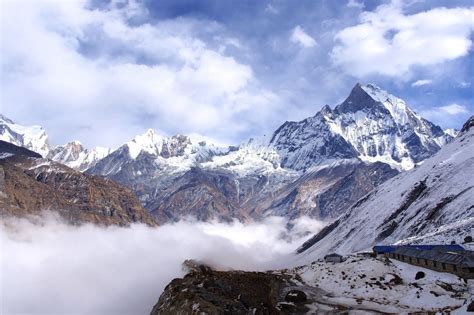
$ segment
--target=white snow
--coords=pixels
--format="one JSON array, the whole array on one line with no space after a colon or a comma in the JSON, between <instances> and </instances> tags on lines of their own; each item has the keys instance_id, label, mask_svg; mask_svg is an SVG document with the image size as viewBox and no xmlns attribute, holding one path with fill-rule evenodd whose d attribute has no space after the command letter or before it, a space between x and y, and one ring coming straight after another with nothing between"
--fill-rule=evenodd
<instances>
[{"instance_id":1,"label":"white snow","mask_svg":"<svg viewBox=\"0 0 474 315\"><path fill-rule=\"evenodd\" d=\"M2 140L20 146L27 148L42 155L44 157L48 154L49 150L48 137L46 133L42 127L38 126L25 126L17 124L5 117L0 114L0 125L4 125L6 127L3 132L0 136L0 140Z\"/></svg>"},{"instance_id":2,"label":"white snow","mask_svg":"<svg viewBox=\"0 0 474 315\"><path fill-rule=\"evenodd\" d=\"M0 159L4 159L9 157L14 155L12 153L2 152L4 153L0 153Z\"/></svg>"},{"instance_id":3,"label":"white snow","mask_svg":"<svg viewBox=\"0 0 474 315\"><path fill-rule=\"evenodd\" d=\"M111 153L111 149L102 147L97 147L90 150L83 147L79 141L73 141L62 146L58 146L51 150L47 157L55 161L63 164L67 166L80 171L84 171L89 168L95 165L98 161L106 156Z\"/></svg>"},{"instance_id":4,"label":"white snow","mask_svg":"<svg viewBox=\"0 0 474 315\"><path fill-rule=\"evenodd\" d=\"M466 285L463 280L452 274L446 273L441 273L410 265L394 260L387 260L383 258L374 258L358 256L349 256L343 263L327 263L322 260L315 261L303 266L285 271L285 273L291 275L295 280L300 279L301 285L305 285L308 291L319 290L319 298L313 309L320 310L322 305L338 305L360 310L368 310L393 313L400 313L428 311L452 310L461 307L469 296ZM422 271L426 274L423 279L415 280L415 276L418 271ZM444 284L449 284L458 294L445 290ZM398 278L402 283L394 281Z\"/></svg>"}]
</instances>

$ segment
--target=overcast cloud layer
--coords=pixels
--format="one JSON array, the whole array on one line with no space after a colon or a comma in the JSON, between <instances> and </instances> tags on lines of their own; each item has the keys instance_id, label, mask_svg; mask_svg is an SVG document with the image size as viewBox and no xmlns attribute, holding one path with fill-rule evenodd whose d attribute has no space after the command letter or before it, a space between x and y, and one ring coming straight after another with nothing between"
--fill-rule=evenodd
<instances>
[{"instance_id":1,"label":"overcast cloud layer","mask_svg":"<svg viewBox=\"0 0 474 315\"><path fill-rule=\"evenodd\" d=\"M406 100L409 105L443 127L459 127L473 111L473 96L471 79L474 75L472 44L474 9L469 1L298 1L241 1L232 3L219 1L68 1L19 1L6 0L1 2L1 112L22 124L39 124L45 127L54 145L77 139L89 146L100 145L115 147L150 127L165 135L180 133L204 135L225 143L239 143L251 137L270 133L284 121L301 119L312 115L325 104L335 105L344 99L356 82L373 82ZM459 106L458 110L448 110L454 105Z\"/></svg>"},{"instance_id":2,"label":"overcast cloud layer","mask_svg":"<svg viewBox=\"0 0 474 315\"><path fill-rule=\"evenodd\" d=\"M46 217L34 224L24 219L17 221L9 220L0 226L0 271L0 290L1 302L0 312L6 314L149 314L165 286L173 279L185 275L181 265L185 259L192 259L209 264L217 269L264 270L284 266L286 257L294 251L308 236L308 231L315 233L321 229L323 223L306 218L295 220L295 228L289 233L285 227L284 218L269 218L263 222L244 225L235 221L233 224L184 222L153 228L142 225L134 225L129 228L119 227L105 228L91 225L67 226L54 217Z\"/></svg>"}]
</instances>

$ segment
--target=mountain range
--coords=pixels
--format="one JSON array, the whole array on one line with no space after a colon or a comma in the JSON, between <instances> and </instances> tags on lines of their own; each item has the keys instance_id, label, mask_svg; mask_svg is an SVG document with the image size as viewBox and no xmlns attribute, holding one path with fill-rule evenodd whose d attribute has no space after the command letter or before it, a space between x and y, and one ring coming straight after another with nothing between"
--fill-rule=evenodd
<instances>
[{"instance_id":1,"label":"mountain range","mask_svg":"<svg viewBox=\"0 0 474 315\"><path fill-rule=\"evenodd\" d=\"M347 98L333 109L326 105L313 116L298 122L286 122L269 137L254 138L238 146L219 146L199 138L182 135L163 137L150 129L114 150L100 147L89 149L85 148L77 141L54 147L49 144L48 137L44 129L38 126L22 126L5 117L0 115L0 139L29 149L38 153L44 158L89 175L105 177L133 190L140 202L159 223L174 221L189 216L205 221L217 220L226 221L237 219L244 221L259 219L266 216L277 215L293 219L304 215L324 220L332 220L362 197L385 181L402 172L412 169L437 152L454 138L456 132L446 131L419 116L402 100L372 84L362 85L356 84Z\"/></svg>"}]
</instances>

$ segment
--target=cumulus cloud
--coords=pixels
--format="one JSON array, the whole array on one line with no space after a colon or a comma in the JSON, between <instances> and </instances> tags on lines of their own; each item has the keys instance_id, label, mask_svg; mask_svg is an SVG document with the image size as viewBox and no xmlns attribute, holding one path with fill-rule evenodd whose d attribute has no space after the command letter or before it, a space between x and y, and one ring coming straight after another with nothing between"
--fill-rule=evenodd
<instances>
[{"instance_id":1,"label":"cumulus cloud","mask_svg":"<svg viewBox=\"0 0 474 315\"><path fill-rule=\"evenodd\" d=\"M316 43L315 39L305 32L303 28L301 26L297 25L292 31L292 33L290 38L291 42L296 43L300 45L305 48L309 48L313 47L317 44Z\"/></svg>"},{"instance_id":2,"label":"cumulus cloud","mask_svg":"<svg viewBox=\"0 0 474 315\"><path fill-rule=\"evenodd\" d=\"M215 22L182 18L145 24L147 11L134 0L125 5L113 2L103 9L92 9L89 1L31 1L25 6L13 1L2 2L2 67L2 111L23 123L44 123L56 142L65 142L75 136L87 144L118 145L134 135L150 127L173 133L191 133L212 134L224 142L238 138L240 133L259 130L267 117L274 114L279 103L277 95L262 87L250 66L242 63L206 42L202 33L212 33L217 26ZM236 44L235 40L222 36L219 48Z\"/></svg>"},{"instance_id":3,"label":"cumulus cloud","mask_svg":"<svg viewBox=\"0 0 474 315\"><path fill-rule=\"evenodd\" d=\"M359 25L344 28L335 35L336 44L331 53L332 62L351 75L360 77L372 74L376 74L405 79L411 75L414 66L432 66L464 56L468 53L472 43L470 37L474 24L474 8L447 8L441 7L413 14L405 14L404 5L402 1L393 1L389 4L378 6L374 12L361 12Z\"/></svg>"},{"instance_id":4,"label":"cumulus cloud","mask_svg":"<svg viewBox=\"0 0 474 315\"><path fill-rule=\"evenodd\" d=\"M428 79L421 79L423 80L418 80L412 83L412 85L413 87L429 85L432 84L433 81Z\"/></svg>"},{"instance_id":5,"label":"cumulus cloud","mask_svg":"<svg viewBox=\"0 0 474 315\"><path fill-rule=\"evenodd\" d=\"M1 313L82 314L146 314L151 310L167 283L173 279L184 275L181 265L184 260L192 258L222 269L265 270L269 268L281 267L285 260L308 236L308 231L315 233L322 227L323 223L305 218L292 223L299 228L289 232L283 219L274 217L260 223L244 224L236 222L231 224L215 223L180 222L155 228L139 225L128 227L100 227L91 225L69 226L52 217L34 222L23 220L5 220L0 227L1 255L0 291L2 298Z\"/></svg>"}]
</instances>

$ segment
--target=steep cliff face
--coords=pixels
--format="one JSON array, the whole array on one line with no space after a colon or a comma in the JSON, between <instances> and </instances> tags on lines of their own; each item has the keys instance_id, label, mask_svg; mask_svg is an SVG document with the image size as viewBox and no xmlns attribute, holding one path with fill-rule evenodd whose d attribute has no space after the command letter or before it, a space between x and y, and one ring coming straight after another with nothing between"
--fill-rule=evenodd
<instances>
[{"instance_id":1,"label":"steep cliff face","mask_svg":"<svg viewBox=\"0 0 474 315\"><path fill-rule=\"evenodd\" d=\"M149 225L156 225L155 221L141 205L132 191L117 184L111 180L96 176L86 175L56 162L36 157L34 153L26 154L23 152L15 154L5 155L0 159L0 208L3 215L22 217L29 215L37 215L46 209L58 213L67 221L74 224L86 222L109 225L113 224L126 225L136 222L145 223Z\"/></svg>"}]
</instances>

